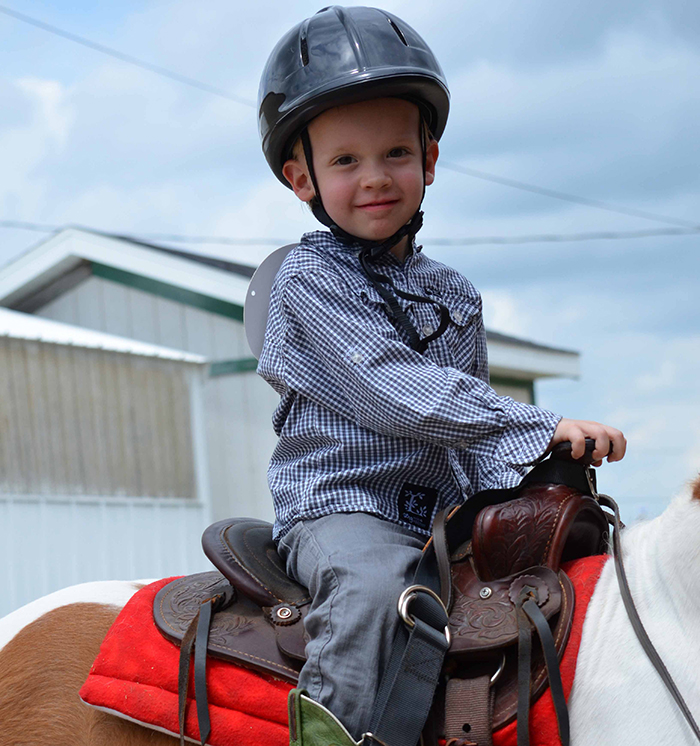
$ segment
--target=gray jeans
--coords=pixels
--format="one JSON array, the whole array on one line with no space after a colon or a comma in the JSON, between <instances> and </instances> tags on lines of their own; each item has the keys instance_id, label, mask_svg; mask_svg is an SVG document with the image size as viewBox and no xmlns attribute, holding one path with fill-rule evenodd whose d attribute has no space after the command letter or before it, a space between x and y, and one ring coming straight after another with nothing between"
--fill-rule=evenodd
<instances>
[{"instance_id":1,"label":"gray jeans","mask_svg":"<svg viewBox=\"0 0 700 746\"><path fill-rule=\"evenodd\" d=\"M388 660L392 641L398 624L397 602L400 594L411 582L425 539L412 531L366 513L331 514L318 519L298 522L280 541L278 549L290 575L309 589L313 600L305 622L305 629L310 639L306 647L307 661L300 674L299 687L307 690L310 696L333 712L357 741L369 728L369 721L381 677Z\"/></svg>"}]
</instances>

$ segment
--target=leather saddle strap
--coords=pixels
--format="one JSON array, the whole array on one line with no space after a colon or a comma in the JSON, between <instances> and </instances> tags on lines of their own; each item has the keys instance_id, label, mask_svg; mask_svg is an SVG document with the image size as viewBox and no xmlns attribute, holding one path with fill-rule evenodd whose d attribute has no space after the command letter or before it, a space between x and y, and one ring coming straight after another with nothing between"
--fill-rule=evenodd
<instances>
[{"instance_id":1,"label":"leather saddle strap","mask_svg":"<svg viewBox=\"0 0 700 746\"><path fill-rule=\"evenodd\" d=\"M192 650L195 640L195 636L198 624L200 611L198 610L187 629L181 641L180 646L178 681L178 716L179 724L180 746L185 746L185 723L190 667Z\"/></svg>"},{"instance_id":2,"label":"leather saddle strap","mask_svg":"<svg viewBox=\"0 0 700 746\"><path fill-rule=\"evenodd\" d=\"M517 712L517 746L529 746L529 717L531 690L531 663L532 641L532 631L529 618L522 608L521 602L517 605L518 635L518 664L517 675L518 689ZM518 601L525 601L524 597Z\"/></svg>"},{"instance_id":3,"label":"leather saddle strap","mask_svg":"<svg viewBox=\"0 0 700 746\"><path fill-rule=\"evenodd\" d=\"M202 604L200 608L196 634L194 671L195 697L201 746L205 744L210 734L211 726L209 715L206 679L206 667L208 640L214 602L212 598Z\"/></svg>"},{"instance_id":4,"label":"leather saddle strap","mask_svg":"<svg viewBox=\"0 0 700 746\"><path fill-rule=\"evenodd\" d=\"M691 712L662 660L651 641L642 623L634 603L622 560L621 533L621 524L619 508L614 499L607 495L599 494L598 498L601 505L612 510L614 515L609 517L614 526L613 541L613 551L615 567L622 600L636 636L657 672L673 697L698 741L700 741L700 730Z\"/></svg>"},{"instance_id":5,"label":"leather saddle strap","mask_svg":"<svg viewBox=\"0 0 700 746\"><path fill-rule=\"evenodd\" d=\"M490 682L491 676L488 672L483 675L468 679L451 678L447 683L445 709L445 730L446 746L492 746L492 719L495 694Z\"/></svg>"},{"instance_id":6,"label":"leather saddle strap","mask_svg":"<svg viewBox=\"0 0 700 746\"><path fill-rule=\"evenodd\" d=\"M209 715L206 679L206 668L208 641L213 614L225 604L224 593L203 601L190 623L180 644L180 651L178 681L178 715L180 734L180 746L185 746L185 724L190 671L193 646L194 648L194 674L195 698L201 746L204 746L211 732L211 724Z\"/></svg>"},{"instance_id":7,"label":"leather saddle strap","mask_svg":"<svg viewBox=\"0 0 700 746\"><path fill-rule=\"evenodd\" d=\"M452 602L452 581L451 574L450 553L447 539L446 526L447 518L452 508L448 507L437 514L433 524L433 529L432 533L435 556L437 562L440 585L440 597L445 607L449 612Z\"/></svg>"},{"instance_id":8,"label":"leather saddle strap","mask_svg":"<svg viewBox=\"0 0 700 746\"><path fill-rule=\"evenodd\" d=\"M549 624L534 599L530 597L522 605L522 609L534 625L540 640L545 660L552 699L557 717L557 722L560 739L562 746L569 746L570 738L570 733L568 711L563 689L559 667L559 663L555 644Z\"/></svg>"}]
</instances>

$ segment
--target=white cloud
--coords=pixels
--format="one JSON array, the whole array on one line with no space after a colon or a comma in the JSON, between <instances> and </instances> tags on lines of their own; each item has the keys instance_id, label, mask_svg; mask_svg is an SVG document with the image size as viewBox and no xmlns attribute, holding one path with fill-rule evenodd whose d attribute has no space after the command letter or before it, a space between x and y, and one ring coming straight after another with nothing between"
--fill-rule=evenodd
<instances>
[{"instance_id":1,"label":"white cloud","mask_svg":"<svg viewBox=\"0 0 700 746\"><path fill-rule=\"evenodd\" d=\"M660 391L673 385L676 383L676 365L673 361L666 359L661 362L656 371L651 372L640 375L635 379L634 384L639 391L647 393Z\"/></svg>"},{"instance_id":2,"label":"white cloud","mask_svg":"<svg viewBox=\"0 0 700 746\"><path fill-rule=\"evenodd\" d=\"M511 335L531 337L533 331L528 312L523 307L522 299L517 301L513 293L503 289L487 289L482 291L483 309L485 324L488 329Z\"/></svg>"},{"instance_id":3,"label":"white cloud","mask_svg":"<svg viewBox=\"0 0 700 746\"><path fill-rule=\"evenodd\" d=\"M70 128L74 120L74 113L69 106L66 100L66 93L64 87L60 82L32 77L25 77L17 80L16 85L30 97L36 103L35 124L40 126L56 143L60 148L65 144Z\"/></svg>"}]
</instances>

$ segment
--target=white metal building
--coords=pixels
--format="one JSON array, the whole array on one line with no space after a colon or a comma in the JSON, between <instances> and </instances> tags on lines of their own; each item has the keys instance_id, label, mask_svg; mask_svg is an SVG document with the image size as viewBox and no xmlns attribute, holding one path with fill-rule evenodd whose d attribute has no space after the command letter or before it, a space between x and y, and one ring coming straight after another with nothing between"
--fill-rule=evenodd
<instances>
[{"instance_id":1,"label":"white metal building","mask_svg":"<svg viewBox=\"0 0 700 746\"><path fill-rule=\"evenodd\" d=\"M3 570L0 574L0 615L41 595L73 583L109 577L138 577L194 572L205 565L198 539L210 520L208 470L202 396L207 364L204 357L94 331L0 308L0 554Z\"/></svg>"},{"instance_id":2,"label":"white metal building","mask_svg":"<svg viewBox=\"0 0 700 746\"><path fill-rule=\"evenodd\" d=\"M207 506L210 521L233 515L248 515L271 519L272 511L266 484L266 466L276 439L269 420L279 397L255 373L256 364L247 345L242 322L246 289L254 269L241 248L235 262L75 228L65 228L0 269L0 307L119 337L134 345L141 343L181 352L181 365L207 366L202 391L203 447L208 495L198 494L197 499ZM579 370L579 353L539 345L487 331L492 383L498 392L523 401L533 401L535 380L555 376L577 377ZM186 498L144 488L139 496L132 480L128 498L134 512L140 505L165 505L168 500ZM93 469L97 451L82 451L74 432L64 437L76 439L69 457ZM146 381L136 377L124 385L136 402L149 400ZM41 488L62 496L61 489L88 495L93 477L84 472L85 484L79 489L48 482ZM124 491L130 478L128 462L110 467L120 477L112 484ZM100 369L99 354L85 352L80 375L89 376L88 368ZM108 491L94 497L92 512L100 512L115 496ZM102 524L91 523L97 541L104 541L111 521L102 519ZM90 390L81 384L75 386L76 408ZM78 375L75 368L61 368L66 385ZM80 506L74 516L76 526L91 513ZM145 574L171 574L171 568L158 565ZM13 488L0 479L0 499ZM163 360L162 353L144 354L142 360ZM116 575L133 576L129 563ZM173 441L163 441L159 453L169 450ZM0 378L4 378L6 361L0 359ZM133 439L132 446L140 449L143 440ZM196 364L185 356L198 355ZM53 408L49 394L46 407ZM37 381L27 382L30 391Z\"/></svg>"}]
</instances>

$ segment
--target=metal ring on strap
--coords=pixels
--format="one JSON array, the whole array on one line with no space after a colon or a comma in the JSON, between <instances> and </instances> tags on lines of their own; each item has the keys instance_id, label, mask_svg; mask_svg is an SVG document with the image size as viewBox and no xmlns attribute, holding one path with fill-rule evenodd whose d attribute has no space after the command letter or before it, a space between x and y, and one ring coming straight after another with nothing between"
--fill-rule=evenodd
<instances>
[{"instance_id":1,"label":"metal ring on strap","mask_svg":"<svg viewBox=\"0 0 700 746\"><path fill-rule=\"evenodd\" d=\"M506 662L506 656L505 652L502 652L502 658L498 668L495 673L491 676L489 684L492 688L495 684L499 679L503 672L505 668Z\"/></svg>"},{"instance_id":2,"label":"metal ring on strap","mask_svg":"<svg viewBox=\"0 0 700 746\"><path fill-rule=\"evenodd\" d=\"M410 628L415 627L415 619L408 612L408 607L413 600L417 597L418 593L426 593L438 603L445 613L446 618L449 618L447 610L441 598L431 589L422 585L411 585L404 590L401 594L398 601L398 611L399 615L405 624ZM444 628L444 632L448 647L451 645L451 635L448 624Z\"/></svg>"}]
</instances>

